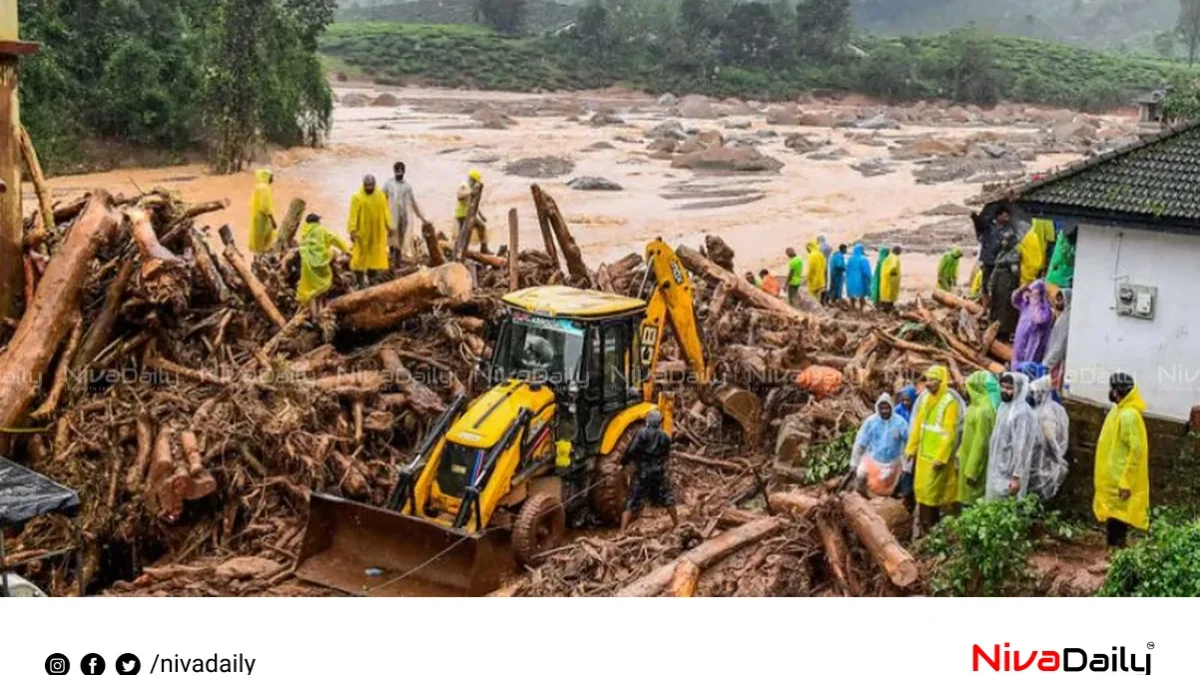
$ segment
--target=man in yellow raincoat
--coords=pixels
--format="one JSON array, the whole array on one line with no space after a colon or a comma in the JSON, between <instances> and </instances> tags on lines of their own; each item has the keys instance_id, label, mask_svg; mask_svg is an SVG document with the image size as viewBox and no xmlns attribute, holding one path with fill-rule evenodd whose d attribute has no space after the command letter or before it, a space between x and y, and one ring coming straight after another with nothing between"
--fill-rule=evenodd
<instances>
[{"instance_id":1,"label":"man in yellow raincoat","mask_svg":"<svg viewBox=\"0 0 1200 675\"><path fill-rule=\"evenodd\" d=\"M1106 525L1108 546L1113 547L1124 547L1128 527L1132 526L1144 531L1149 527L1149 498L1148 439L1142 415L1146 405L1132 377L1124 372L1111 375L1109 399L1116 405L1107 415L1097 442L1094 475L1095 492L1093 506L1095 517Z\"/></svg>"},{"instance_id":2,"label":"man in yellow raincoat","mask_svg":"<svg viewBox=\"0 0 1200 675\"><path fill-rule=\"evenodd\" d=\"M251 212L251 224L249 246L250 251L255 254L260 254L268 251L276 239L277 229L274 213L274 206L272 186L273 180L273 173L268 169L261 169L256 172L256 184L252 195Z\"/></svg>"},{"instance_id":3,"label":"man in yellow raincoat","mask_svg":"<svg viewBox=\"0 0 1200 675\"><path fill-rule=\"evenodd\" d=\"M301 230L299 250L301 263L300 280L297 289L296 298L298 303L310 303L310 316L314 319L320 315L322 305L321 300L332 285L332 273L333 247L345 253L349 253L349 247L341 238L330 232L321 224L319 214L309 214Z\"/></svg>"},{"instance_id":4,"label":"man in yellow raincoat","mask_svg":"<svg viewBox=\"0 0 1200 675\"><path fill-rule=\"evenodd\" d=\"M1057 237L1057 233L1053 220L1044 218L1033 218L1031 221L1032 232L1036 232L1042 243L1043 255L1043 267L1042 272L1046 271L1053 253Z\"/></svg>"},{"instance_id":5,"label":"man in yellow raincoat","mask_svg":"<svg viewBox=\"0 0 1200 675\"><path fill-rule=\"evenodd\" d=\"M989 384L994 382L994 377L990 372L981 370L970 374L965 382L969 398L958 457L958 502L964 506L974 504L984 497L986 490L986 476L989 458L989 444L996 418L996 410L989 391Z\"/></svg>"},{"instance_id":6,"label":"man in yellow raincoat","mask_svg":"<svg viewBox=\"0 0 1200 675\"><path fill-rule=\"evenodd\" d=\"M807 289L812 296L820 300L824 294L826 287L826 271L827 261L816 240L807 243L807 259L805 267L805 277Z\"/></svg>"},{"instance_id":7,"label":"man in yellow raincoat","mask_svg":"<svg viewBox=\"0 0 1200 675\"><path fill-rule=\"evenodd\" d=\"M373 175L366 175L363 180L362 187L352 198L347 229L352 241L351 269L360 275L359 283L364 286L370 283L372 272L390 269L388 251L389 233L393 226L390 218L388 201L382 191L376 189L376 181Z\"/></svg>"},{"instance_id":8,"label":"man in yellow raincoat","mask_svg":"<svg viewBox=\"0 0 1200 675\"><path fill-rule=\"evenodd\" d=\"M894 246L880 268L880 308L886 311L892 311L899 297L901 276L901 261L902 246Z\"/></svg>"},{"instance_id":9,"label":"man in yellow raincoat","mask_svg":"<svg viewBox=\"0 0 1200 675\"><path fill-rule=\"evenodd\" d=\"M1046 264L1045 253L1045 245L1036 229L1031 229L1020 241L1018 248L1020 256L1020 285L1025 286L1038 278Z\"/></svg>"},{"instance_id":10,"label":"man in yellow raincoat","mask_svg":"<svg viewBox=\"0 0 1200 675\"><path fill-rule=\"evenodd\" d=\"M905 451L906 457L915 458L914 487L917 504L917 518L922 536L941 519L943 508L952 506L958 500L958 485L955 453L959 437L960 424L963 414L963 406L958 394L950 388L948 370L943 366L933 366L925 374L925 391L919 398L912 419Z\"/></svg>"}]
</instances>

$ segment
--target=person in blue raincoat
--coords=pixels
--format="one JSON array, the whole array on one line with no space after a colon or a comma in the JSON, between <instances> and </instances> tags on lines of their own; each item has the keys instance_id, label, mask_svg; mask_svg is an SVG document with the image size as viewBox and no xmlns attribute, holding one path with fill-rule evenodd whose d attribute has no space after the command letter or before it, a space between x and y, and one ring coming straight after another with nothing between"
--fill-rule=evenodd
<instances>
[{"instance_id":1,"label":"person in blue raincoat","mask_svg":"<svg viewBox=\"0 0 1200 675\"><path fill-rule=\"evenodd\" d=\"M918 391L916 387L912 385L906 385L898 392L897 396L896 413L908 422L910 420L913 408L918 395Z\"/></svg>"},{"instance_id":2,"label":"person in blue raincoat","mask_svg":"<svg viewBox=\"0 0 1200 675\"><path fill-rule=\"evenodd\" d=\"M841 303L843 296L843 290L846 281L847 263L846 256L847 246L843 244L838 246L838 250L831 255L829 269L829 282L827 292L827 303Z\"/></svg>"},{"instance_id":3,"label":"person in blue raincoat","mask_svg":"<svg viewBox=\"0 0 1200 675\"><path fill-rule=\"evenodd\" d=\"M904 420L906 424L910 422L913 410L919 393L916 387L912 385L905 385L897 394L895 409L896 416ZM904 500L910 511L915 507L915 496L913 490L913 477L914 463L906 457L903 467L903 473L895 491L896 496Z\"/></svg>"},{"instance_id":4,"label":"person in blue raincoat","mask_svg":"<svg viewBox=\"0 0 1200 675\"><path fill-rule=\"evenodd\" d=\"M855 472L857 489L864 494L868 492L881 496L890 496L894 491L902 473L904 448L908 433L908 422L894 412L892 400L886 392L880 396L875 405L875 413L864 421L856 437L851 458L851 468Z\"/></svg>"},{"instance_id":5,"label":"person in blue raincoat","mask_svg":"<svg viewBox=\"0 0 1200 675\"><path fill-rule=\"evenodd\" d=\"M864 309L865 299L870 291L872 275L871 265L864 252L864 246L860 244L855 244L853 251L847 263L846 278L846 291L852 308L860 310Z\"/></svg>"}]
</instances>

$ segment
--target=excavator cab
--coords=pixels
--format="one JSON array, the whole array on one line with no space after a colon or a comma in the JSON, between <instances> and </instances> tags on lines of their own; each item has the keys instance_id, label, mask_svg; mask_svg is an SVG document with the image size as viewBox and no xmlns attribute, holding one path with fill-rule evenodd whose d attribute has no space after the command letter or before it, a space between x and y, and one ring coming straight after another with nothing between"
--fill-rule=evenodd
<instances>
[{"instance_id":1,"label":"excavator cab","mask_svg":"<svg viewBox=\"0 0 1200 675\"><path fill-rule=\"evenodd\" d=\"M296 575L310 581L354 593L397 595L479 595L495 588L515 561L532 566L563 537L568 510L588 506L601 519L615 524L623 511L629 485L619 460L650 411L658 407L664 413L664 429L672 429L671 405L654 383L654 370L667 322L706 389L711 389L691 306L691 288L681 268L657 270L656 257L650 256L651 272L660 280L649 300L561 286L528 288L506 295L487 376L489 390L468 404L462 397L454 401L428 432L412 462L398 470L395 488L383 508L314 493ZM749 404L748 420L758 414L757 398L745 392L728 400ZM675 255L664 244L655 255Z\"/></svg>"}]
</instances>

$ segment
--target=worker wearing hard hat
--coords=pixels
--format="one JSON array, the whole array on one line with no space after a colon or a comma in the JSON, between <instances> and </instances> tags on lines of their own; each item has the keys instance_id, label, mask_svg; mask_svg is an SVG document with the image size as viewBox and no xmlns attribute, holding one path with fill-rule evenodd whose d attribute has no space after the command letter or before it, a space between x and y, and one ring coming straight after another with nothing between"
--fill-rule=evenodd
<instances>
[{"instance_id":1,"label":"worker wearing hard hat","mask_svg":"<svg viewBox=\"0 0 1200 675\"><path fill-rule=\"evenodd\" d=\"M469 214L472 194L477 188L482 191L483 185L481 173L475 169L468 171L468 180L461 184L457 191L457 202L455 212L455 217L459 225L459 232L461 233ZM466 236L474 235L479 240L481 253L489 253L487 237L487 220L479 210L477 204L475 217L471 231Z\"/></svg>"}]
</instances>

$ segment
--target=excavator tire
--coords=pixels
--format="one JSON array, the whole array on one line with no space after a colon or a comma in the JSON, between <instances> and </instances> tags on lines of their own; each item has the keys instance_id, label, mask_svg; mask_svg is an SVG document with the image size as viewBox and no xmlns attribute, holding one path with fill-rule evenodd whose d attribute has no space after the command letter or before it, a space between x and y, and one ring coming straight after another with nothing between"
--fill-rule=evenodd
<instances>
[{"instance_id":1,"label":"excavator tire","mask_svg":"<svg viewBox=\"0 0 1200 675\"><path fill-rule=\"evenodd\" d=\"M515 557L518 563L525 566L536 566L539 562L538 555L557 546L562 539L566 528L566 514L560 498L548 493L537 493L525 501L517 515L512 531L512 544Z\"/></svg>"},{"instance_id":2,"label":"excavator tire","mask_svg":"<svg viewBox=\"0 0 1200 675\"><path fill-rule=\"evenodd\" d=\"M620 523L621 516L625 509L631 484L630 474L620 463L637 432L645 425L641 422L635 422L628 427L618 439L612 451L598 459L593 478L594 486L591 492L591 505L596 514L607 524L614 525Z\"/></svg>"}]
</instances>

